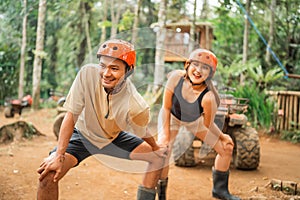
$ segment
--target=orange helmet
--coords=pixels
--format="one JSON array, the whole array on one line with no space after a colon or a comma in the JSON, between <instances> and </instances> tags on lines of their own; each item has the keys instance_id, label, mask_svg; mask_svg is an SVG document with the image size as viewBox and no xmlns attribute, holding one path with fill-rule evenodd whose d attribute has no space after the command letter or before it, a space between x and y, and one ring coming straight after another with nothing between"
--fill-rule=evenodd
<instances>
[{"instance_id":1,"label":"orange helmet","mask_svg":"<svg viewBox=\"0 0 300 200\"><path fill-rule=\"evenodd\" d=\"M119 59L125 62L130 68L130 70L135 68L134 64L135 66L136 57L136 53L134 49L134 46L128 42L118 39L112 39L103 43L99 48L97 53L97 57L99 58L102 56L107 56Z\"/></svg>"},{"instance_id":2,"label":"orange helmet","mask_svg":"<svg viewBox=\"0 0 300 200\"><path fill-rule=\"evenodd\" d=\"M204 49L197 49L193 51L192 51L190 55L188 60L187 60L185 65L185 69L187 69L191 61L197 61L203 64L205 64L211 67L212 71L212 76L215 72L217 67L217 57L211 51Z\"/></svg>"}]
</instances>

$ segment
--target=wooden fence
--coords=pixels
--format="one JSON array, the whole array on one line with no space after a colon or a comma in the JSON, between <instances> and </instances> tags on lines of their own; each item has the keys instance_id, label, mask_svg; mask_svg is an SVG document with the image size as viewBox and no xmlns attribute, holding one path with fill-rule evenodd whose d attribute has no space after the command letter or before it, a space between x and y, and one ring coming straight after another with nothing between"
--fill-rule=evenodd
<instances>
[{"instance_id":1,"label":"wooden fence","mask_svg":"<svg viewBox=\"0 0 300 200\"><path fill-rule=\"evenodd\" d=\"M291 130L300 129L300 92L296 91L270 91L267 93L276 99L277 105L276 104L277 115L275 118L276 128L278 131L287 130Z\"/></svg>"}]
</instances>

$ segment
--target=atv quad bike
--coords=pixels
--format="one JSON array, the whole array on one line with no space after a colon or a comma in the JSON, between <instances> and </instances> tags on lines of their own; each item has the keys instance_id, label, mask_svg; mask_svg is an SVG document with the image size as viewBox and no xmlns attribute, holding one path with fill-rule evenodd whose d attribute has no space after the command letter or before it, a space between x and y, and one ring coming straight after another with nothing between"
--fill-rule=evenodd
<instances>
[{"instance_id":1,"label":"atv quad bike","mask_svg":"<svg viewBox=\"0 0 300 200\"><path fill-rule=\"evenodd\" d=\"M215 122L224 133L230 135L234 142L233 159L233 164L237 169L248 170L254 170L259 166L260 158L260 149L258 133L254 128L247 126L247 118L244 114L247 110L249 100L244 98L236 98L232 95L228 94L220 95L221 103L219 107L215 118ZM196 165L195 158L196 153L195 149L199 149L198 157L202 158L211 153L211 147L202 142L200 147L195 144L198 139L184 127L181 127L178 133L173 146L173 154L175 165L179 166L190 167ZM213 150L212 153L217 154Z\"/></svg>"},{"instance_id":2,"label":"atv quad bike","mask_svg":"<svg viewBox=\"0 0 300 200\"><path fill-rule=\"evenodd\" d=\"M5 104L4 114L6 118L13 118L15 114L16 113L17 113L21 116L23 108L30 107L32 103L32 97L30 95L26 95L21 99L7 99L6 98L4 106Z\"/></svg>"}]
</instances>

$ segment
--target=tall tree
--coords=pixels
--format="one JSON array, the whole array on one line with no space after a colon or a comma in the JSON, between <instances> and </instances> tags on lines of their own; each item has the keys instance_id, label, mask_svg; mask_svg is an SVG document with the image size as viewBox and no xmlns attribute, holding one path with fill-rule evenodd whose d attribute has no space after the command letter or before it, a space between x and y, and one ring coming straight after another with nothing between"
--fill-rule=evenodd
<instances>
[{"instance_id":1,"label":"tall tree","mask_svg":"<svg viewBox=\"0 0 300 200\"><path fill-rule=\"evenodd\" d=\"M201 19L206 20L209 18L209 14L210 12L208 0L203 0L202 9L200 17ZM194 0L196 1L198 0Z\"/></svg>"},{"instance_id":2,"label":"tall tree","mask_svg":"<svg viewBox=\"0 0 300 200\"><path fill-rule=\"evenodd\" d=\"M247 16L245 17L244 26L243 49L243 57L242 61L243 65L245 65L247 61L248 57L248 48L249 44L248 43L249 33L249 29L250 25L248 17L249 15L250 17L250 12L251 0L246 0L246 11L248 16ZM243 84L245 78L243 73L241 73L240 78L240 83Z\"/></svg>"},{"instance_id":3,"label":"tall tree","mask_svg":"<svg viewBox=\"0 0 300 200\"><path fill-rule=\"evenodd\" d=\"M276 0L271 0L270 13L271 11L270 19L269 34L268 34L269 36L268 47L266 51L266 55L265 59L268 64L270 65L270 59L271 55L269 49L270 48L271 50L274 38L274 32L275 14L276 4Z\"/></svg>"},{"instance_id":4,"label":"tall tree","mask_svg":"<svg viewBox=\"0 0 300 200\"><path fill-rule=\"evenodd\" d=\"M102 18L101 33L100 43L101 45L104 41L105 43L106 37L106 29L107 13L107 8L108 8L107 4L107 0L103 0L102 4L103 12L102 11L103 15Z\"/></svg>"},{"instance_id":5,"label":"tall tree","mask_svg":"<svg viewBox=\"0 0 300 200\"><path fill-rule=\"evenodd\" d=\"M138 26L139 22L140 10L142 4L142 0L137 0L137 4L135 6L135 11L134 22L133 26L132 35L131 43L134 44L135 44L138 34Z\"/></svg>"},{"instance_id":6,"label":"tall tree","mask_svg":"<svg viewBox=\"0 0 300 200\"><path fill-rule=\"evenodd\" d=\"M26 59L25 61L26 55L25 56L26 47L26 43L27 37L26 33L27 29L27 15L28 17L27 8L27 0L23 0L23 15L22 34L21 54L20 59L20 66L19 81L18 98L20 99L23 97L24 93L24 88L23 90L24 84L24 79L25 63Z\"/></svg>"},{"instance_id":7,"label":"tall tree","mask_svg":"<svg viewBox=\"0 0 300 200\"><path fill-rule=\"evenodd\" d=\"M83 22L85 31L86 39L88 50L88 54L89 54L88 58L90 63L92 62L92 49L90 33L89 27L91 26L89 25L90 19L90 13L91 7L90 7L88 2L80 2L80 6L83 17Z\"/></svg>"},{"instance_id":8,"label":"tall tree","mask_svg":"<svg viewBox=\"0 0 300 200\"><path fill-rule=\"evenodd\" d=\"M117 3L113 0L110 1L111 5L110 7L111 9L111 20L112 24L111 31L111 38L115 38L115 37L117 33L119 20L120 18L121 10L122 6L120 5L123 5L123 0L118 0L118 3Z\"/></svg>"},{"instance_id":9,"label":"tall tree","mask_svg":"<svg viewBox=\"0 0 300 200\"><path fill-rule=\"evenodd\" d=\"M193 12L194 10L193 15L192 22L190 30L190 37L189 46L188 48L189 52L193 52L192 51L195 47L195 32L196 22L197 14L196 16L197 6L197 0L194 0L194 5Z\"/></svg>"},{"instance_id":10,"label":"tall tree","mask_svg":"<svg viewBox=\"0 0 300 200\"><path fill-rule=\"evenodd\" d=\"M155 62L154 81L155 90L153 91L156 92L162 86L164 79L165 74L164 63L164 51L165 51L164 47L164 43L166 36L166 14L167 4L167 0L163 0L161 1L160 1L158 17L158 30L156 34L156 45Z\"/></svg>"},{"instance_id":11,"label":"tall tree","mask_svg":"<svg viewBox=\"0 0 300 200\"><path fill-rule=\"evenodd\" d=\"M92 56L93 58L92 51L92 45L90 33L91 14L91 10L92 8L90 4L90 3L84 0L80 0L78 9L79 13L78 12L77 20L73 22L76 27L77 27L80 34L79 37L79 46L75 47L79 49L79 51L76 60L77 58L77 62L76 64L79 69L83 64L86 58L88 62L92 62Z\"/></svg>"},{"instance_id":12,"label":"tall tree","mask_svg":"<svg viewBox=\"0 0 300 200\"><path fill-rule=\"evenodd\" d=\"M45 28L45 24L46 8L47 0L39 0L38 19L37 28L36 45L34 61L33 70L33 87L32 91L33 103L33 107L31 107L35 110L38 109L39 105L40 97L40 85L41 77L42 65L42 61L44 53L44 42Z\"/></svg>"}]
</instances>

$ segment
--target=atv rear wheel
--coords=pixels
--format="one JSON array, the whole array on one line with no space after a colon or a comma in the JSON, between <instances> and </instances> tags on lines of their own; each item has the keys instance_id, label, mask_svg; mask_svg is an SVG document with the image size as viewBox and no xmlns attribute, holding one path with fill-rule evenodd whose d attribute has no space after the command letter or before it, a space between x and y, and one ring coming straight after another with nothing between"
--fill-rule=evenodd
<instances>
[{"instance_id":1,"label":"atv rear wheel","mask_svg":"<svg viewBox=\"0 0 300 200\"><path fill-rule=\"evenodd\" d=\"M9 106L10 107L5 107L4 112L6 118L10 118L14 117L14 109L13 108Z\"/></svg>"},{"instance_id":2,"label":"atv rear wheel","mask_svg":"<svg viewBox=\"0 0 300 200\"><path fill-rule=\"evenodd\" d=\"M175 163L176 166L187 167L192 167L196 165L194 153L193 142L195 136L191 133L192 132L187 131L185 127L181 127L178 132L178 133L174 142L172 151Z\"/></svg>"},{"instance_id":3,"label":"atv rear wheel","mask_svg":"<svg viewBox=\"0 0 300 200\"><path fill-rule=\"evenodd\" d=\"M254 128L248 127L244 128L236 128L232 130L233 140L235 141L235 145L233 155L233 161L234 165L237 169L248 170L252 170L256 169L259 165L260 159L260 150L259 137L257 132Z\"/></svg>"},{"instance_id":4,"label":"atv rear wheel","mask_svg":"<svg viewBox=\"0 0 300 200\"><path fill-rule=\"evenodd\" d=\"M63 112L56 116L53 126L53 131L57 139L58 139L59 135L60 128L63 120L66 114L66 112Z\"/></svg>"}]
</instances>

